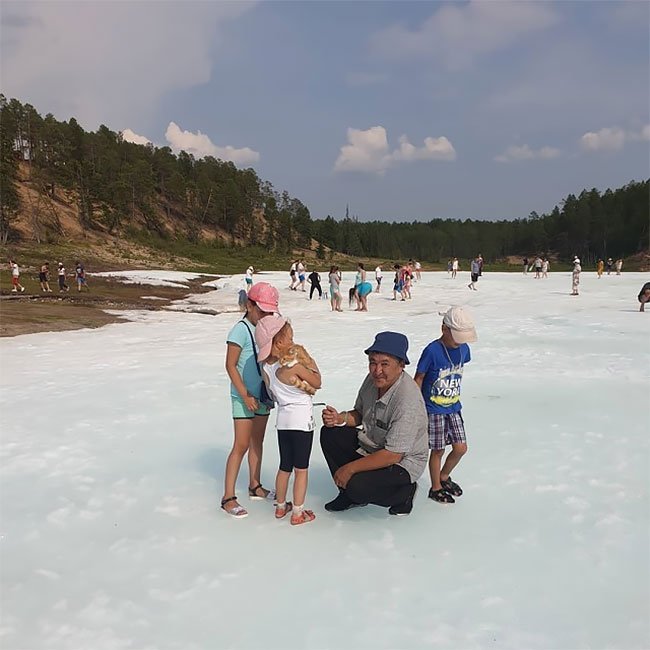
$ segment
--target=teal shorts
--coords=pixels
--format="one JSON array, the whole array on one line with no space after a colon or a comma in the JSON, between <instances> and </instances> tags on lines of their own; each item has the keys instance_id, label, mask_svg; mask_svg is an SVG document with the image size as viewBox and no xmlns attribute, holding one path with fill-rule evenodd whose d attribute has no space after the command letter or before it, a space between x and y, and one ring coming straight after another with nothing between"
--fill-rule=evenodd
<instances>
[{"instance_id":1,"label":"teal shorts","mask_svg":"<svg viewBox=\"0 0 650 650\"><path fill-rule=\"evenodd\" d=\"M259 404L258 409L254 412L249 410L241 398L231 396L231 401L232 415L233 419L250 419L256 416L268 416L270 412L268 408L262 404Z\"/></svg>"}]
</instances>

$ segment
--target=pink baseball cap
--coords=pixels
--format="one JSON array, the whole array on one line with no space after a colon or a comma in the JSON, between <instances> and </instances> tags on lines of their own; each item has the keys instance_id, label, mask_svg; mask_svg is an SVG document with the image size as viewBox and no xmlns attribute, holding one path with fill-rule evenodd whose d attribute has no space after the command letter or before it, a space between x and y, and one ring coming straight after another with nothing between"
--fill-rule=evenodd
<instances>
[{"instance_id":1,"label":"pink baseball cap","mask_svg":"<svg viewBox=\"0 0 650 650\"><path fill-rule=\"evenodd\" d=\"M248 299L256 303L262 311L271 313L278 312L279 308L279 294L277 289L271 285L265 282L260 282L253 285L248 292Z\"/></svg>"},{"instance_id":2,"label":"pink baseball cap","mask_svg":"<svg viewBox=\"0 0 650 650\"><path fill-rule=\"evenodd\" d=\"M283 328L288 321L284 318L276 314L264 317L259 320L256 326L255 333L255 338L258 348L258 361L264 361L271 355L271 349L274 336Z\"/></svg>"}]
</instances>

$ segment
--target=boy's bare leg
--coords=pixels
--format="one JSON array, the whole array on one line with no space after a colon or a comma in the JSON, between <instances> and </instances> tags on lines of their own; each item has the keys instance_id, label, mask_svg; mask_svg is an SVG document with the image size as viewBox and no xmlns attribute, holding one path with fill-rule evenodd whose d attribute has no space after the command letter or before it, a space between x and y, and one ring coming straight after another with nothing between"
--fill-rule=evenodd
<instances>
[{"instance_id":1,"label":"boy's bare leg","mask_svg":"<svg viewBox=\"0 0 650 650\"><path fill-rule=\"evenodd\" d=\"M441 489L441 478L440 474L441 462L444 452L444 448L443 450L432 450L430 454L429 463L429 470L431 481L432 489L437 491Z\"/></svg>"},{"instance_id":2,"label":"boy's bare leg","mask_svg":"<svg viewBox=\"0 0 650 650\"><path fill-rule=\"evenodd\" d=\"M452 451L447 457L443 466L439 473L439 481L447 480L455 467L456 467L462 457L467 451L467 443L457 443L452 445Z\"/></svg>"}]
</instances>

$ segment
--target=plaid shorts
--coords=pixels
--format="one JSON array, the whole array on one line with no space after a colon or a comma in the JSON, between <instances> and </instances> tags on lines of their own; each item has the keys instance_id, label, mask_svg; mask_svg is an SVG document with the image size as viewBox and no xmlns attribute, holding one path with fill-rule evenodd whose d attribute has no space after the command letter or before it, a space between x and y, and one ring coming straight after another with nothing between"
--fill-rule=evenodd
<instances>
[{"instance_id":1,"label":"plaid shorts","mask_svg":"<svg viewBox=\"0 0 650 650\"><path fill-rule=\"evenodd\" d=\"M462 443L466 443L466 438L463 419L461 413L457 413L443 414L428 413L428 430L429 448L433 450L443 450L446 445Z\"/></svg>"}]
</instances>

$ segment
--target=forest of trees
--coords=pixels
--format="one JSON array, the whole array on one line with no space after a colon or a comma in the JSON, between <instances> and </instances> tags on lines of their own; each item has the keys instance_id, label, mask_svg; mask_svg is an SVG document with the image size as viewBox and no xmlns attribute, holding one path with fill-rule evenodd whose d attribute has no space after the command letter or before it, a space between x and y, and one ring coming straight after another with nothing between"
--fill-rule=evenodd
<instances>
[{"instance_id":1,"label":"forest of trees","mask_svg":"<svg viewBox=\"0 0 650 650\"><path fill-rule=\"evenodd\" d=\"M66 190L76 203L82 227L123 234L140 224L162 237L171 237L161 216L166 215L183 224L183 238L197 242L203 229L216 228L248 244L288 253L295 247L310 247L311 237L320 242L318 257L325 257L325 247L354 256L397 260L409 257L432 262L446 260L450 255L468 259L480 251L486 260L496 260L511 255L553 253L565 259L576 253L588 263L598 257L624 257L648 248L650 212L649 181L634 182L613 191L584 190L577 196L571 194L549 213L508 221L434 219L428 222L396 223L380 221L361 222L355 219L313 219L304 203L285 192L278 192L251 168L240 170L234 164L208 157L198 160L185 152L174 154L169 147L131 144L102 124L96 132L85 132L73 117L67 122L56 120L50 113L43 117L31 105L0 96L0 241L6 243L15 233L12 224L22 207L16 187L20 163L28 165L31 185L44 195L53 196L56 189Z\"/></svg>"}]
</instances>

